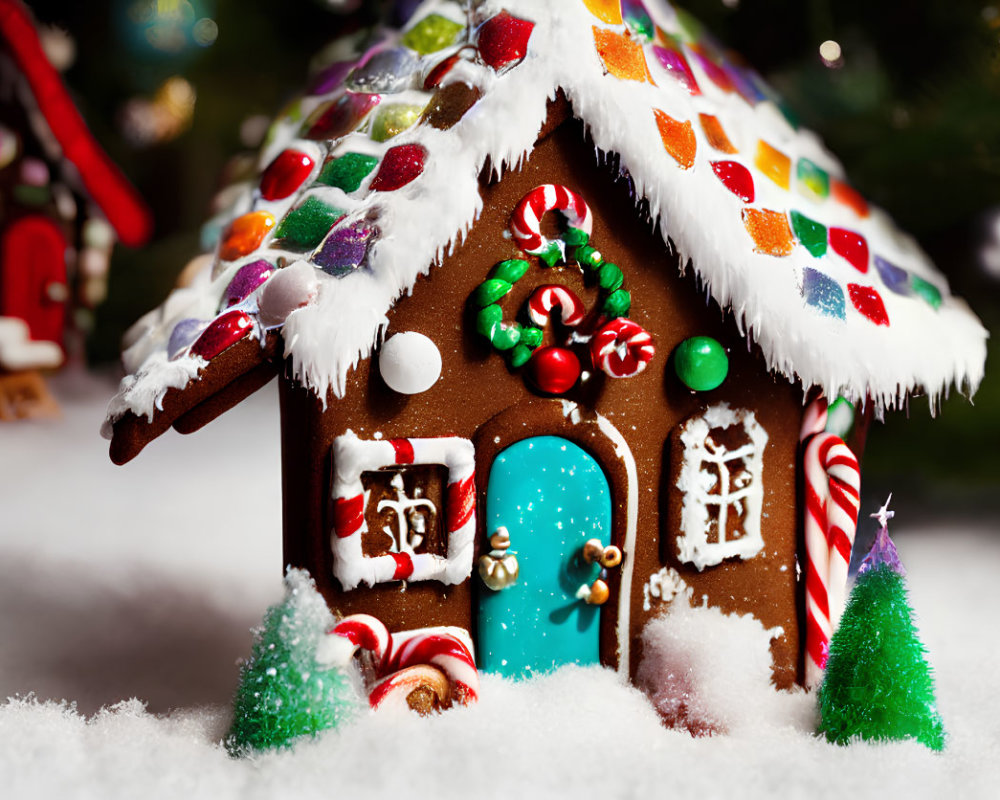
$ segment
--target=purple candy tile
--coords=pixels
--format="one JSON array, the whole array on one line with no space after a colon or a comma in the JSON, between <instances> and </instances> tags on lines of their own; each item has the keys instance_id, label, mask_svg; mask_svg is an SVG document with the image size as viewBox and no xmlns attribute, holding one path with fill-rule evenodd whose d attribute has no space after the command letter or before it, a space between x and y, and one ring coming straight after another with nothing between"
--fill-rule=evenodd
<instances>
[{"instance_id":1,"label":"purple candy tile","mask_svg":"<svg viewBox=\"0 0 1000 800\"><path fill-rule=\"evenodd\" d=\"M313 257L313 263L332 276L340 277L351 273L363 263L367 253L369 242L376 232L374 228L362 222L355 222L335 229L326 239L321 247Z\"/></svg>"}]
</instances>

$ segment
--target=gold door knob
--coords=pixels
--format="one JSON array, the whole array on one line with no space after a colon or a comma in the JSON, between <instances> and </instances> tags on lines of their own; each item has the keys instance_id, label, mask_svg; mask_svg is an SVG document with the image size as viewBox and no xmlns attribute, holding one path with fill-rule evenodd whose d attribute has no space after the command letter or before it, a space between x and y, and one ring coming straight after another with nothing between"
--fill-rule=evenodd
<instances>
[{"instance_id":1,"label":"gold door knob","mask_svg":"<svg viewBox=\"0 0 1000 800\"><path fill-rule=\"evenodd\" d=\"M616 567L622 562L622 551L617 547L612 545L604 546L599 539L594 538L589 540L584 544L582 554L586 563L599 563L603 569L608 569Z\"/></svg>"},{"instance_id":2,"label":"gold door knob","mask_svg":"<svg viewBox=\"0 0 1000 800\"><path fill-rule=\"evenodd\" d=\"M577 592L577 598L584 600L587 604L594 605L603 605L609 599L610 593L607 583L601 579L597 579L591 585L583 584Z\"/></svg>"}]
</instances>

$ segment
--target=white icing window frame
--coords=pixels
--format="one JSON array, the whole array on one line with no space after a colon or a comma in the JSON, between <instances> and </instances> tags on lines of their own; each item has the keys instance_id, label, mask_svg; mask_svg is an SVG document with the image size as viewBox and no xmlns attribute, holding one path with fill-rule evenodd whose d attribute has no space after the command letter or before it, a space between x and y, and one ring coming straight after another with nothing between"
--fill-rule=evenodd
<instances>
[{"instance_id":1,"label":"white icing window frame","mask_svg":"<svg viewBox=\"0 0 1000 800\"><path fill-rule=\"evenodd\" d=\"M458 437L441 437L394 439L361 439L349 430L334 439L332 450L333 467L332 476L333 522L331 536L334 575L345 590L351 590L364 583L370 586L386 582L436 580L449 585L459 584L471 576L476 523L475 450L471 440ZM362 550L362 535L368 528L365 517L369 496L362 483L362 474L390 467L408 465L443 465L447 470L447 486L443 497L445 535L447 539L447 557L431 554L389 553L372 557L365 556Z\"/></svg>"},{"instance_id":2,"label":"white icing window frame","mask_svg":"<svg viewBox=\"0 0 1000 800\"><path fill-rule=\"evenodd\" d=\"M681 427L680 440L683 448L682 463L676 486L683 494L679 535L676 542L679 560L694 565L699 571L734 557L750 559L765 547L760 529L763 498L763 455L769 436L749 409L733 409L726 403L720 403L685 421ZM751 443L735 451L721 453L710 448L706 443L711 430L741 426L747 434ZM735 501L744 503L743 536L730 540L724 540L729 505ZM730 493L726 462L741 458L750 476L748 485ZM720 494L711 495L701 488L705 475L701 468L706 462L717 465ZM709 523L708 505L717 505L719 510L717 528L720 541L709 543L708 538Z\"/></svg>"}]
</instances>

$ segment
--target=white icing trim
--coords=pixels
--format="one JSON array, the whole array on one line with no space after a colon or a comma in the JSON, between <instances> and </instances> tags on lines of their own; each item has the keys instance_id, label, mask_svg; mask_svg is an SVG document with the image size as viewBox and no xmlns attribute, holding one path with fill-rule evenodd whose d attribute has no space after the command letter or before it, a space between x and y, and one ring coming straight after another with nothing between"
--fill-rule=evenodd
<instances>
[{"instance_id":1,"label":"white icing trim","mask_svg":"<svg viewBox=\"0 0 1000 800\"><path fill-rule=\"evenodd\" d=\"M679 535L676 540L677 556L683 562L693 564L699 571L733 557L748 559L759 553L764 546L761 530L761 518L763 498L763 455L769 437L751 410L733 409L724 402L709 407L703 413L684 422L680 430L680 441L683 447L682 464L676 486L683 494ZM741 427L751 440L750 444L731 452L720 445L712 447L709 442L711 429ZM733 502L744 505L742 536L732 540L725 540L728 508ZM725 463L735 459L742 460L749 478L747 485L733 492L729 491L730 475ZM710 521L708 504L718 506L717 542L709 543L707 537ZM717 481L719 488L718 494L709 494L710 486L704 486L706 478ZM716 476L702 470L705 463L714 464L718 471Z\"/></svg>"}]
</instances>

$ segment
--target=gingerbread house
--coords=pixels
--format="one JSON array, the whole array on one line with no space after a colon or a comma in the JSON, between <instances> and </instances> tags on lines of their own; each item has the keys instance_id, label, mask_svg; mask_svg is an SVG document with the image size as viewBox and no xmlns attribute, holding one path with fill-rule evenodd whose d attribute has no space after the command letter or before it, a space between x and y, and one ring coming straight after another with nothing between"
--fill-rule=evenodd
<instances>
[{"instance_id":1,"label":"gingerbread house","mask_svg":"<svg viewBox=\"0 0 1000 800\"><path fill-rule=\"evenodd\" d=\"M308 90L276 120L260 157L260 180L240 190L210 265L137 325L124 359L130 374L111 403L106 428L114 461L124 463L165 430L194 431L277 375L280 381L285 563L308 570L333 609L344 615L371 614L393 632L436 627L467 632L479 669L520 677L566 663L601 663L629 677L638 668L642 627L674 602L690 602L753 615L773 632L774 679L779 687L814 680L842 595L858 506L858 456L868 420L918 390L935 399L951 385L973 391L983 372L985 331L912 240L847 184L841 167L812 134L785 120L768 85L688 18L662 1L459 2L427 1L400 30L382 30L315 76Z\"/></svg>"},{"instance_id":2,"label":"gingerbread house","mask_svg":"<svg viewBox=\"0 0 1000 800\"><path fill-rule=\"evenodd\" d=\"M0 420L34 414L51 403L36 370L57 367L65 360L65 333L81 322L67 319L72 310L87 312L104 298L111 250L117 240L134 247L144 243L152 228L146 206L91 136L43 47L29 12L19 0L0 0ZM48 34L59 45L66 35Z\"/></svg>"}]
</instances>

